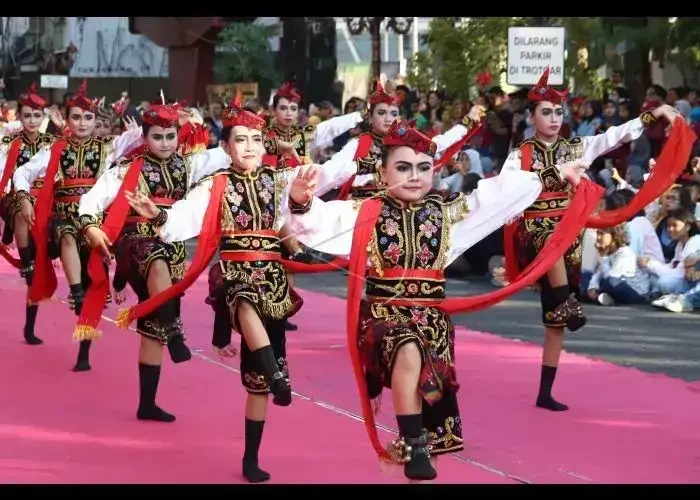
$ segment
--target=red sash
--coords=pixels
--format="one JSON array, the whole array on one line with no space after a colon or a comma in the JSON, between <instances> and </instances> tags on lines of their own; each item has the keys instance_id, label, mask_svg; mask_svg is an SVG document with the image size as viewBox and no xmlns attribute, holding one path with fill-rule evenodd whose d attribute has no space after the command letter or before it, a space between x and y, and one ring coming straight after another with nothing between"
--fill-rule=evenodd
<instances>
[{"instance_id":1,"label":"red sash","mask_svg":"<svg viewBox=\"0 0 700 500\"><path fill-rule=\"evenodd\" d=\"M87 271L92 282L86 293L80 316L73 334L73 340L85 340L97 338L101 335L97 329L109 292L109 277L104 267L102 254L100 248L93 248L90 254ZM102 226L102 230L110 241L114 242L119 236L126 221L130 206L125 196L126 191L134 192L137 186L144 158L140 156L132 162L122 182L116 198L109 207L108 214Z\"/></svg>"}]
</instances>

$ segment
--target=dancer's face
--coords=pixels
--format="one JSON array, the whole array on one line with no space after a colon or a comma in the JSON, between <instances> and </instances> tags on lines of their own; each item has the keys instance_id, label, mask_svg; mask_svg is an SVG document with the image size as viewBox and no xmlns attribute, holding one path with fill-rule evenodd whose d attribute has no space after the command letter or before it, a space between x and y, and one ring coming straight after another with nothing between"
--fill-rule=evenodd
<instances>
[{"instance_id":1,"label":"dancer's face","mask_svg":"<svg viewBox=\"0 0 700 500\"><path fill-rule=\"evenodd\" d=\"M20 116L19 118L23 126L23 130L29 134L33 134L38 131L44 117L44 113L40 110L34 109L29 106L22 106L20 112Z\"/></svg>"},{"instance_id":2,"label":"dancer's face","mask_svg":"<svg viewBox=\"0 0 700 500\"><path fill-rule=\"evenodd\" d=\"M289 127L297 123L299 114L299 106L297 102L290 101L285 98L280 98L275 109L275 114L276 122L284 127Z\"/></svg>"},{"instance_id":3,"label":"dancer's face","mask_svg":"<svg viewBox=\"0 0 700 500\"><path fill-rule=\"evenodd\" d=\"M71 107L68 112L68 118L67 123L72 135L79 139L84 139L90 137L93 133L95 126L95 113L89 111L85 111L81 108L77 107Z\"/></svg>"},{"instance_id":4,"label":"dancer's face","mask_svg":"<svg viewBox=\"0 0 700 500\"><path fill-rule=\"evenodd\" d=\"M399 116L399 111L398 107L386 104L385 102L374 105L371 116L371 126L374 132L382 136L387 133L391 125Z\"/></svg>"},{"instance_id":5,"label":"dancer's face","mask_svg":"<svg viewBox=\"0 0 700 500\"><path fill-rule=\"evenodd\" d=\"M163 160L170 158L177 149L178 143L178 136L176 127L169 127L165 128L153 125L154 126L149 127L146 137L147 146L151 153Z\"/></svg>"},{"instance_id":6,"label":"dancer's face","mask_svg":"<svg viewBox=\"0 0 700 500\"><path fill-rule=\"evenodd\" d=\"M99 118L95 120L94 135L96 137L103 137L108 136L111 132L111 126L110 121Z\"/></svg>"},{"instance_id":7,"label":"dancer's face","mask_svg":"<svg viewBox=\"0 0 700 500\"><path fill-rule=\"evenodd\" d=\"M264 150L262 133L260 130L248 128L243 126L235 126L232 130L226 146L227 151L231 158L234 166L244 170L251 170L257 168L260 164Z\"/></svg>"},{"instance_id":8,"label":"dancer's face","mask_svg":"<svg viewBox=\"0 0 700 500\"><path fill-rule=\"evenodd\" d=\"M397 199L406 202L413 202L420 201L431 190L433 175L433 158L423 153L417 153L410 147L401 146L392 149L389 153L387 159L387 165L382 167L382 177L387 186L389 193Z\"/></svg>"},{"instance_id":9,"label":"dancer's face","mask_svg":"<svg viewBox=\"0 0 700 500\"><path fill-rule=\"evenodd\" d=\"M536 130L542 137L557 137L562 126L564 111L562 106L548 101L542 101L536 107L534 115L534 119Z\"/></svg>"}]
</instances>

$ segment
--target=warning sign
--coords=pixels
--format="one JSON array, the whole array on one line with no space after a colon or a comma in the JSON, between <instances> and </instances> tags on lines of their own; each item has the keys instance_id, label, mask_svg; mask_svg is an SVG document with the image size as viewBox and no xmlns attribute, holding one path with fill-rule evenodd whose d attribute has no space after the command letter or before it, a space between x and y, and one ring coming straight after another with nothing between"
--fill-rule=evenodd
<instances>
[{"instance_id":1,"label":"warning sign","mask_svg":"<svg viewBox=\"0 0 700 500\"><path fill-rule=\"evenodd\" d=\"M562 85L564 81L565 28L560 27L511 27L508 31L508 62L507 81L509 85L535 85L547 66L550 66L549 85Z\"/></svg>"}]
</instances>

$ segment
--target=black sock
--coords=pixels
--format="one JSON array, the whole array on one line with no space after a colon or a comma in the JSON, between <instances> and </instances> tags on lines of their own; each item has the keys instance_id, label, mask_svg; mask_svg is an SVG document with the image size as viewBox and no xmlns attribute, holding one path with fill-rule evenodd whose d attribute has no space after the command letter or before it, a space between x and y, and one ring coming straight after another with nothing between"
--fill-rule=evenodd
<instances>
[{"instance_id":1,"label":"black sock","mask_svg":"<svg viewBox=\"0 0 700 500\"><path fill-rule=\"evenodd\" d=\"M256 350L251 353L255 360L257 365L261 370L269 383L271 391L274 396L273 403L279 406L288 406L292 400L291 389L280 369L275 359L272 347L269 345Z\"/></svg>"},{"instance_id":2,"label":"black sock","mask_svg":"<svg viewBox=\"0 0 700 500\"><path fill-rule=\"evenodd\" d=\"M35 328L35 323L38 311L38 305L27 305L26 308L25 318L24 335L25 340L28 344L33 345L39 345L43 343L43 341L37 337L36 337L34 332Z\"/></svg>"},{"instance_id":3,"label":"black sock","mask_svg":"<svg viewBox=\"0 0 700 500\"><path fill-rule=\"evenodd\" d=\"M75 314L79 317L81 311L84 298L84 293L81 283L73 285L69 285L70 292L73 298Z\"/></svg>"},{"instance_id":4,"label":"black sock","mask_svg":"<svg viewBox=\"0 0 700 500\"><path fill-rule=\"evenodd\" d=\"M155 400L161 371L161 366L157 365L148 365L143 363L139 363L140 400L136 418L143 420L153 420L163 422L171 422L175 421L175 416L164 411L155 404Z\"/></svg>"},{"instance_id":5,"label":"black sock","mask_svg":"<svg viewBox=\"0 0 700 500\"><path fill-rule=\"evenodd\" d=\"M258 453L262 438L265 421L256 421L245 418L245 450L243 460L243 475L250 482L254 483L266 481L270 479L270 474L258 467Z\"/></svg>"},{"instance_id":6,"label":"black sock","mask_svg":"<svg viewBox=\"0 0 700 500\"><path fill-rule=\"evenodd\" d=\"M400 435L404 440L408 446L412 448L410 461L404 464L404 473L409 479L424 480L429 480L433 479L438 475L430 462L430 458L425 447L427 444L427 437L423 435L422 426L422 414L413 414L411 415L397 415L397 421L399 428Z\"/></svg>"},{"instance_id":7,"label":"black sock","mask_svg":"<svg viewBox=\"0 0 700 500\"><path fill-rule=\"evenodd\" d=\"M92 340L84 340L80 342L79 351L76 364L73 371L88 371L92 369L89 363L89 353L91 345Z\"/></svg>"},{"instance_id":8,"label":"black sock","mask_svg":"<svg viewBox=\"0 0 700 500\"><path fill-rule=\"evenodd\" d=\"M555 411L563 411L568 410L568 406L554 400L551 394L552 387L556 376L557 367L554 367L543 365L541 371L541 378L539 391L536 406L548 409Z\"/></svg>"}]
</instances>

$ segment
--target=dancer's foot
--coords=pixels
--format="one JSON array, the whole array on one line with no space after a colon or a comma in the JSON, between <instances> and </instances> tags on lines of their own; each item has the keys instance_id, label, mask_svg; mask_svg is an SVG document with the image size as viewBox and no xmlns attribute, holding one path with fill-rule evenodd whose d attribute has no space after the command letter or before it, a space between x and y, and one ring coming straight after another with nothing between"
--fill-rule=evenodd
<instances>
[{"instance_id":1,"label":"dancer's foot","mask_svg":"<svg viewBox=\"0 0 700 500\"><path fill-rule=\"evenodd\" d=\"M156 405L145 408L140 407L137 411L137 418L140 420L148 420L162 422L173 422L177 419L175 416L163 410Z\"/></svg>"},{"instance_id":2,"label":"dancer's foot","mask_svg":"<svg viewBox=\"0 0 700 500\"><path fill-rule=\"evenodd\" d=\"M24 333L24 337L25 341L28 345L39 345L43 344L43 340L35 336L33 332L29 332L25 331Z\"/></svg>"},{"instance_id":3,"label":"dancer's foot","mask_svg":"<svg viewBox=\"0 0 700 500\"><path fill-rule=\"evenodd\" d=\"M290 386L283 374L280 371L274 374L274 379L271 385L271 391L273 394L273 403L278 406L289 406L292 401L292 391Z\"/></svg>"},{"instance_id":4,"label":"dancer's foot","mask_svg":"<svg viewBox=\"0 0 700 500\"><path fill-rule=\"evenodd\" d=\"M243 459L242 471L243 475L249 482L254 483L264 482L270 480L270 474L267 472L259 468L257 461Z\"/></svg>"},{"instance_id":5,"label":"dancer's foot","mask_svg":"<svg viewBox=\"0 0 700 500\"><path fill-rule=\"evenodd\" d=\"M91 366L87 360L81 360L76 363L76 364L73 369L74 372L78 372L91 371Z\"/></svg>"},{"instance_id":6,"label":"dancer's foot","mask_svg":"<svg viewBox=\"0 0 700 500\"><path fill-rule=\"evenodd\" d=\"M173 363L181 363L190 360L192 356L190 350L184 342L184 337L179 333L171 337L167 345L170 356Z\"/></svg>"},{"instance_id":7,"label":"dancer's foot","mask_svg":"<svg viewBox=\"0 0 700 500\"><path fill-rule=\"evenodd\" d=\"M536 403L537 407L548 409L554 411L565 411L569 409L568 406L555 400L555 399L550 396L539 396Z\"/></svg>"},{"instance_id":8,"label":"dancer's foot","mask_svg":"<svg viewBox=\"0 0 700 500\"><path fill-rule=\"evenodd\" d=\"M427 442L427 436L425 435L418 438L404 438L407 448L410 447L410 460L404 466L404 473L407 478L414 480L432 480L437 477L437 473L430 461L429 448Z\"/></svg>"}]
</instances>

